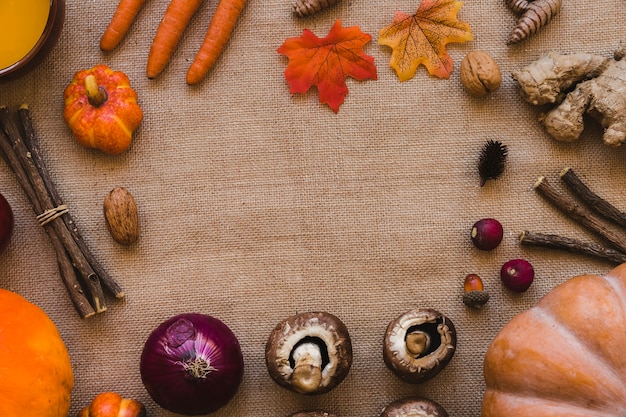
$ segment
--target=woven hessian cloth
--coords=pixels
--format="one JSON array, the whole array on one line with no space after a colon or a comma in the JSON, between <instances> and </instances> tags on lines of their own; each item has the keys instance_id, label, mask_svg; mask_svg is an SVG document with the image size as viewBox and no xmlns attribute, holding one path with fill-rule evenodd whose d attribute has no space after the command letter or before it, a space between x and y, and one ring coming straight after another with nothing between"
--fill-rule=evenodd
<instances>
[{"instance_id":1,"label":"woven hessian cloth","mask_svg":"<svg viewBox=\"0 0 626 417\"><path fill-rule=\"evenodd\" d=\"M139 357L149 332L168 317L185 312L210 313L230 326L241 342L245 363L244 380L235 398L214 416L251 417L285 416L298 411L319 408L343 417L375 417L391 401L416 393L441 403L453 417L479 416L483 391L482 360L490 341L511 317L530 307L557 284L582 273L606 274L614 264L579 255L519 246L518 235L523 229L593 240L598 239L545 201L531 186L541 174L561 190L560 170L571 166L593 190L626 211L625 148L610 148L601 143L602 129L590 119L580 141L562 144L550 138L537 121L541 110L523 101L510 73L549 52L591 52L610 57L626 35L626 6L623 1L565 0L560 14L533 38L510 48L505 42L517 19L502 0L466 1L457 17L470 24L475 40L446 46L455 63L449 80L430 77L422 65L413 79L401 83L389 65L390 48L378 44L378 33L398 11L414 13L419 1L345 1L309 19L294 18L289 1L249 1L227 48L202 84L189 88L185 82L185 72L203 38L217 1L207 0L192 21L165 72L155 80L146 79L145 65L152 38L168 2L148 1L122 44L113 53L101 53L98 42L118 2L68 0L65 25L58 45L40 67L28 75L0 86L0 102L13 110L28 102L46 163L89 248L126 292L123 302L107 296L107 312L88 319L79 319L62 284L52 245L11 170L0 162L0 192L9 200L15 215L15 232L8 250L0 256L0 286L17 292L44 309L56 323L69 349L76 377L70 416L75 416L97 393L112 390L144 402L151 417L174 416L152 401L140 380ZM329 311L343 320L350 332L354 350L353 366L347 378L332 392L318 396L301 396L277 386L267 373L264 356L265 342L276 323L289 316L304 311ZM75 72L102 62L128 75L146 115L129 150L120 156L108 156L75 143L63 119L63 91ZM306 27L323 38L337 18L373 36L364 51L375 58L378 81L348 81L349 93L337 114L320 102L316 90L292 95L283 74L288 60L276 52L286 38L299 36ZM424 307L437 309L454 322L459 335L456 356L434 380L412 386L397 379L382 362L382 339L387 324L406 310ZM103 198L115 185L128 188L139 207L141 234L138 244L127 248L111 240L102 211ZM467 51L487 50L500 65L503 75L502 88L485 98L471 98L460 85L459 66ZM510 150L504 175L480 188L476 162L482 145L490 139L503 141ZM515 296L499 282L500 265L511 258L527 258L536 268L535 282L527 292ZM468 237L473 222L484 217L497 217L506 229L502 244L492 252L477 251ZM463 277L469 273L481 274L492 299L481 311L470 310L461 303Z\"/></svg>"}]
</instances>

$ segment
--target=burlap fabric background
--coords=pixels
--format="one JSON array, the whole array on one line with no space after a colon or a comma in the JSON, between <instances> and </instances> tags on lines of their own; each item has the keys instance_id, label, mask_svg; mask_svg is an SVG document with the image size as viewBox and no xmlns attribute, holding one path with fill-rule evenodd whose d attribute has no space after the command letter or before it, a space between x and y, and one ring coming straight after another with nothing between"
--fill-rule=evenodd
<instances>
[{"instance_id":1,"label":"burlap fabric background","mask_svg":"<svg viewBox=\"0 0 626 417\"><path fill-rule=\"evenodd\" d=\"M601 129L590 123L579 143L561 144L548 137L536 120L539 111L522 101L510 72L549 52L595 52L609 57L626 34L626 4L617 0L597 2L566 0L559 16L531 40L511 48L504 43L516 20L501 0L467 0L457 17L471 25L475 41L447 46L456 66L450 80L432 78L422 66L414 78L401 84L389 66L390 50L377 44L379 30L391 21L396 10L414 12L419 1L345 1L313 18L298 21L291 14L289 1L249 1L226 51L202 85L188 88L183 77L204 34L216 2L208 0L193 20L166 71L156 81L145 78L145 63L150 44L167 1L148 1L124 42L112 54L99 51L98 41L115 8L116 1L68 1L66 23L59 45L35 73L0 86L0 102L15 110L21 102L29 103L53 179L93 252L126 290L125 302L107 298L108 312L87 320L78 318L61 283L53 250L15 178L3 162L0 166L0 191L12 205L17 223L9 250L0 256L0 286L16 291L43 308L58 325L72 357L75 376L71 416L101 391L114 390L145 402L151 417L171 416L150 399L141 382L138 368L139 356L148 333L166 318L185 311L212 314L227 323L240 338L246 366L243 385L234 400L215 416L279 416L318 407L343 417L376 417L387 403L412 393L439 401L452 416L478 416L483 389L482 360L490 340L513 315L527 308L557 284L576 274L608 272L612 264L561 252L522 248L517 243L518 232L527 229L590 239L595 238L545 202L531 187L540 174L559 186L558 171L570 165L600 194L626 210L624 167L626 148L612 149L601 144ZM307 398L281 389L267 376L263 348L272 327L292 313L323 309L341 317L351 332L355 360L347 380L329 394ZM62 92L76 71L101 62L128 73L146 115L130 150L117 158L84 148L74 142L62 118ZM323 38L338 17L345 26L357 25L374 37L364 50L375 58L379 80L364 82L348 81L350 92L338 115L319 103L316 91L291 96L283 74L287 61L275 51L287 37L299 36L305 27ZM381 343L386 324L400 314L415 307L435 307L456 323L459 349L448 367L431 382L414 386L401 382L387 370L382 360ZM127 187L138 201L142 236L133 248L119 246L107 232L102 212L103 197L116 185ZM478 49L490 52L501 65L504 81L499 91L484 99L469 98L460 85L458 66L466 52ZM487 139L499 139L509 146L510 155L504 176L480 188L476 166L479 150ZM501 287L497 273L506 259L525 257L535 265L536 281L528 292L516 296ZM470 227L479 217L497 217L506 228L503 244L490 254L476 250L469 240ZM461 302L462 280L470 271L482 275L493 298L482 311L469 311Z\"/></svg>"}]
</instances>

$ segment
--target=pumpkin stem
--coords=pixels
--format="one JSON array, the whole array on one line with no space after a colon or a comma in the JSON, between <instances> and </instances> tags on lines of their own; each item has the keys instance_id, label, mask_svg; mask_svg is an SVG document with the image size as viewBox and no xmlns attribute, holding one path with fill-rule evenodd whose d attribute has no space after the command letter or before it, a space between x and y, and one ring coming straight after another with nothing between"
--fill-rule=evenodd
<instances>
[{"instance_id":1,"label":"pumpkin stem","mask_svg":"<svg viewBox=\"0 0 626 417\"><path fill-rule=\"evenodd\" d=\"M95 76L92 74L87 75L84 81L87 97L90 104L95 107L99 107L105 103L108 98L108 96L105 89L98 86Z\"/></svg>"}]
</instances>

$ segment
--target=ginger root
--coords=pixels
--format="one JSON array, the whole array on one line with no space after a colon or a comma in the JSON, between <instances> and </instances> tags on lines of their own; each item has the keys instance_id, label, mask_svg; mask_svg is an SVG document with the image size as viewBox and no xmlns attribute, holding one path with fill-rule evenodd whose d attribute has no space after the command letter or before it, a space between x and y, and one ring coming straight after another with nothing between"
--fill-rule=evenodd
<instances>
[{"instance_id":1,"label":"ginger root","mask_svg":"<svg viewBox=\"0 0 626 417\"><path fill-rule=\"evenodd\" d=\"M521 89L521 96L532 105L559 104L539 118L546 130L554 139L565 142L575 141L579 138L584 128L583 115L588 114L600 123L604 129L603 140L606 145L618 146L626 141L626 61L622 60L625 48L616 52L613 59L587 53L565 54L552 53L537 60L513 74Z\"/></svg>"}]
</instances>

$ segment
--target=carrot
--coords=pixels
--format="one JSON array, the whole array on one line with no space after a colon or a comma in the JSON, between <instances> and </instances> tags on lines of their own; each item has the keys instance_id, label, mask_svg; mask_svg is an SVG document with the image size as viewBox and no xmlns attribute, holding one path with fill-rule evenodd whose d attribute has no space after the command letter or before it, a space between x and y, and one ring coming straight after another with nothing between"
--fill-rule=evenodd
<instances>
[{"instance_id":1,"label":"carrot","mask_svg":"<svg viewBox=\"0 0 626 417\"><path fill-rule=\"evenodd\" d=\"M186 78L186 82L190 85L199 83L211 68L225 47L230 37L238 19L245 5L246 0L219 0L217 7L209 25L205 38L200 48L188 70Z\"/></svg>"},{"instance_id":2,"label":"carrot","mask_svg":"<svg viewBox=\"0 0 626 417\"><path fill-rule=\"evenodd\" d=\"M147 70L147 74L148 78L154 78L162 72L168 63L186 28L191 18L198 9L203 0L171 0L158 27L148 55Z\"/></svg>"},{"instance_id":3,"label":"carrot","mask_svg":"<svg viewBox=\"0 0 626 417\"><path fill-rule=\"evenodd\" d=\"M102 36L100 42L100 48L104 51L111 51L122 41L136 17L139 11L145 2L145 0L120 0L113 16L108 26Z\"/></svg>"}]
</instances>

